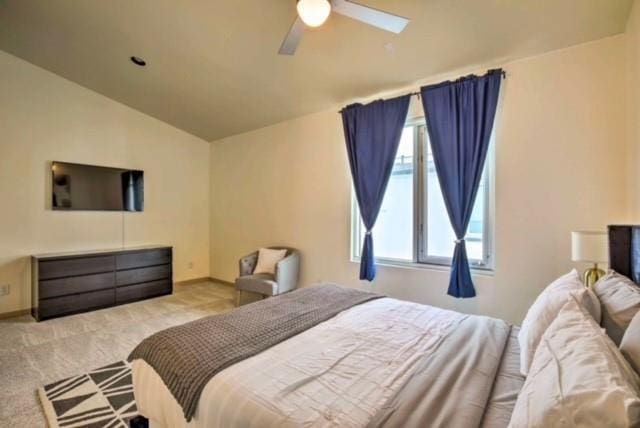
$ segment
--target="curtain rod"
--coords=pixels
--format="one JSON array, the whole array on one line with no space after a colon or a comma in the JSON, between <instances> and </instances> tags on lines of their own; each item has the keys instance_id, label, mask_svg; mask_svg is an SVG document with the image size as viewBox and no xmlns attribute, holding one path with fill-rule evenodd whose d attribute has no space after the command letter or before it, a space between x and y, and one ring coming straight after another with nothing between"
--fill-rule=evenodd
<instances>
[{"instance_id":1,"label":"curtain rod","mask_svg":"<svg viewBox=\"0 0 640 428\"><path fill-rule=\"evenodd\" d=\"M412 92L405 95L413 96L417 96L419 99L421 96L421 92L419 91L415 91L417 92ZM501 69L502 78L505 79L506 79L507 76L506 71L502 70ZM340 114L342 114L345 109L345 108L342 109L337 112ZM489 72L492 71L491 69ZM458 80L460 79L455 79Z\"/></svg>"}]
</instances>

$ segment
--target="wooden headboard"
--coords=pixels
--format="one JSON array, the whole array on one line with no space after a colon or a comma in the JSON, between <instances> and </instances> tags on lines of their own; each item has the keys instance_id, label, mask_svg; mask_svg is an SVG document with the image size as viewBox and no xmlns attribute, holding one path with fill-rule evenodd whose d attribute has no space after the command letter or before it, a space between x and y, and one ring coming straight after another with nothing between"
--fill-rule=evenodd
<instances>
[{"instance_id":1,"label":"wooden headboard","mask_svg":"<svg viewBox=\"0 0 640 428\"><path fill-rule=\"evenodd\" d=\"M640 225L608 225L609 247L609 267L619 273L633 280L636 284L640 284Z\"/></svg>"}]
</instances>

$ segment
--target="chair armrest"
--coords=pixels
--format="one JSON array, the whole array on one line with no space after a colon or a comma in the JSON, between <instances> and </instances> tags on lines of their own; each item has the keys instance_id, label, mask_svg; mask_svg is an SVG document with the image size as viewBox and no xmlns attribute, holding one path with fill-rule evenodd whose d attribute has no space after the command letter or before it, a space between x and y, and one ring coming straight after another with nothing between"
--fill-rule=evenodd
<instances>
[{"instance_id":1,"label":"chair armrest","mask_svg":"<svg viewBox=\"0 0 640 428\"><path fill-rule=\"evenodd\" d=\"M278 285L278 294L291 291L297 287L299 278L300 256L298 252L294 251L276 264L276 281Z\"/></svg>"},{"instance_id":2,"label":"chair armrest","mask_svg":"<svg viewBox=\"0 0 640 428\"><path fill-rule=\"evenodd\" d=\"M258 257L258 250L252 253L243 257L239 261L239 276L244 276L252 274L256 266Z\"/></svg>"}]
</instances>

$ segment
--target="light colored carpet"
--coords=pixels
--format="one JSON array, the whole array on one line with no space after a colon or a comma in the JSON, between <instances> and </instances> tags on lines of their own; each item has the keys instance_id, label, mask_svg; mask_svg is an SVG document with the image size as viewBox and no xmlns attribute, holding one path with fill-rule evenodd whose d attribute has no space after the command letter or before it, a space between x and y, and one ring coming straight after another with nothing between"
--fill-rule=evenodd
<instances>
[{"instance_id":1,"label":"light colored carpet","mask_svg":"<svg viewBox=\"0 0 640 428\"><path fill-rule=\"evenodd\" d=\"M234 289L227 285L208 282L189 285L176 286L172 295L102 310L45 321L37 324L29 315L0 321L0 427L44 427L46 423L36 392L37 388L43 385L88 371L126 358L132 349L144 338L160 330L234 308Z\"/></svg>"}]
</instances>

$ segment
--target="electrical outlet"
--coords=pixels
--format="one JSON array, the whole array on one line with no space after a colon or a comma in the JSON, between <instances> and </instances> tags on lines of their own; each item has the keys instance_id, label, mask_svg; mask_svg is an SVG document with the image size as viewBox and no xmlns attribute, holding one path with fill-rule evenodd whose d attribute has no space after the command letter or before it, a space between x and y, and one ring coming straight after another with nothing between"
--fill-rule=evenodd
<instances>
[{"instance_id":1,"label":"electrical outlet","mask_svg":"<svg viewBox=\"0 0 640 428\"><path fill-rule=\"evenodd\" d=\"M10 295L10 284L0 285L0 296Z\"/></svg>"}]
</instances>

